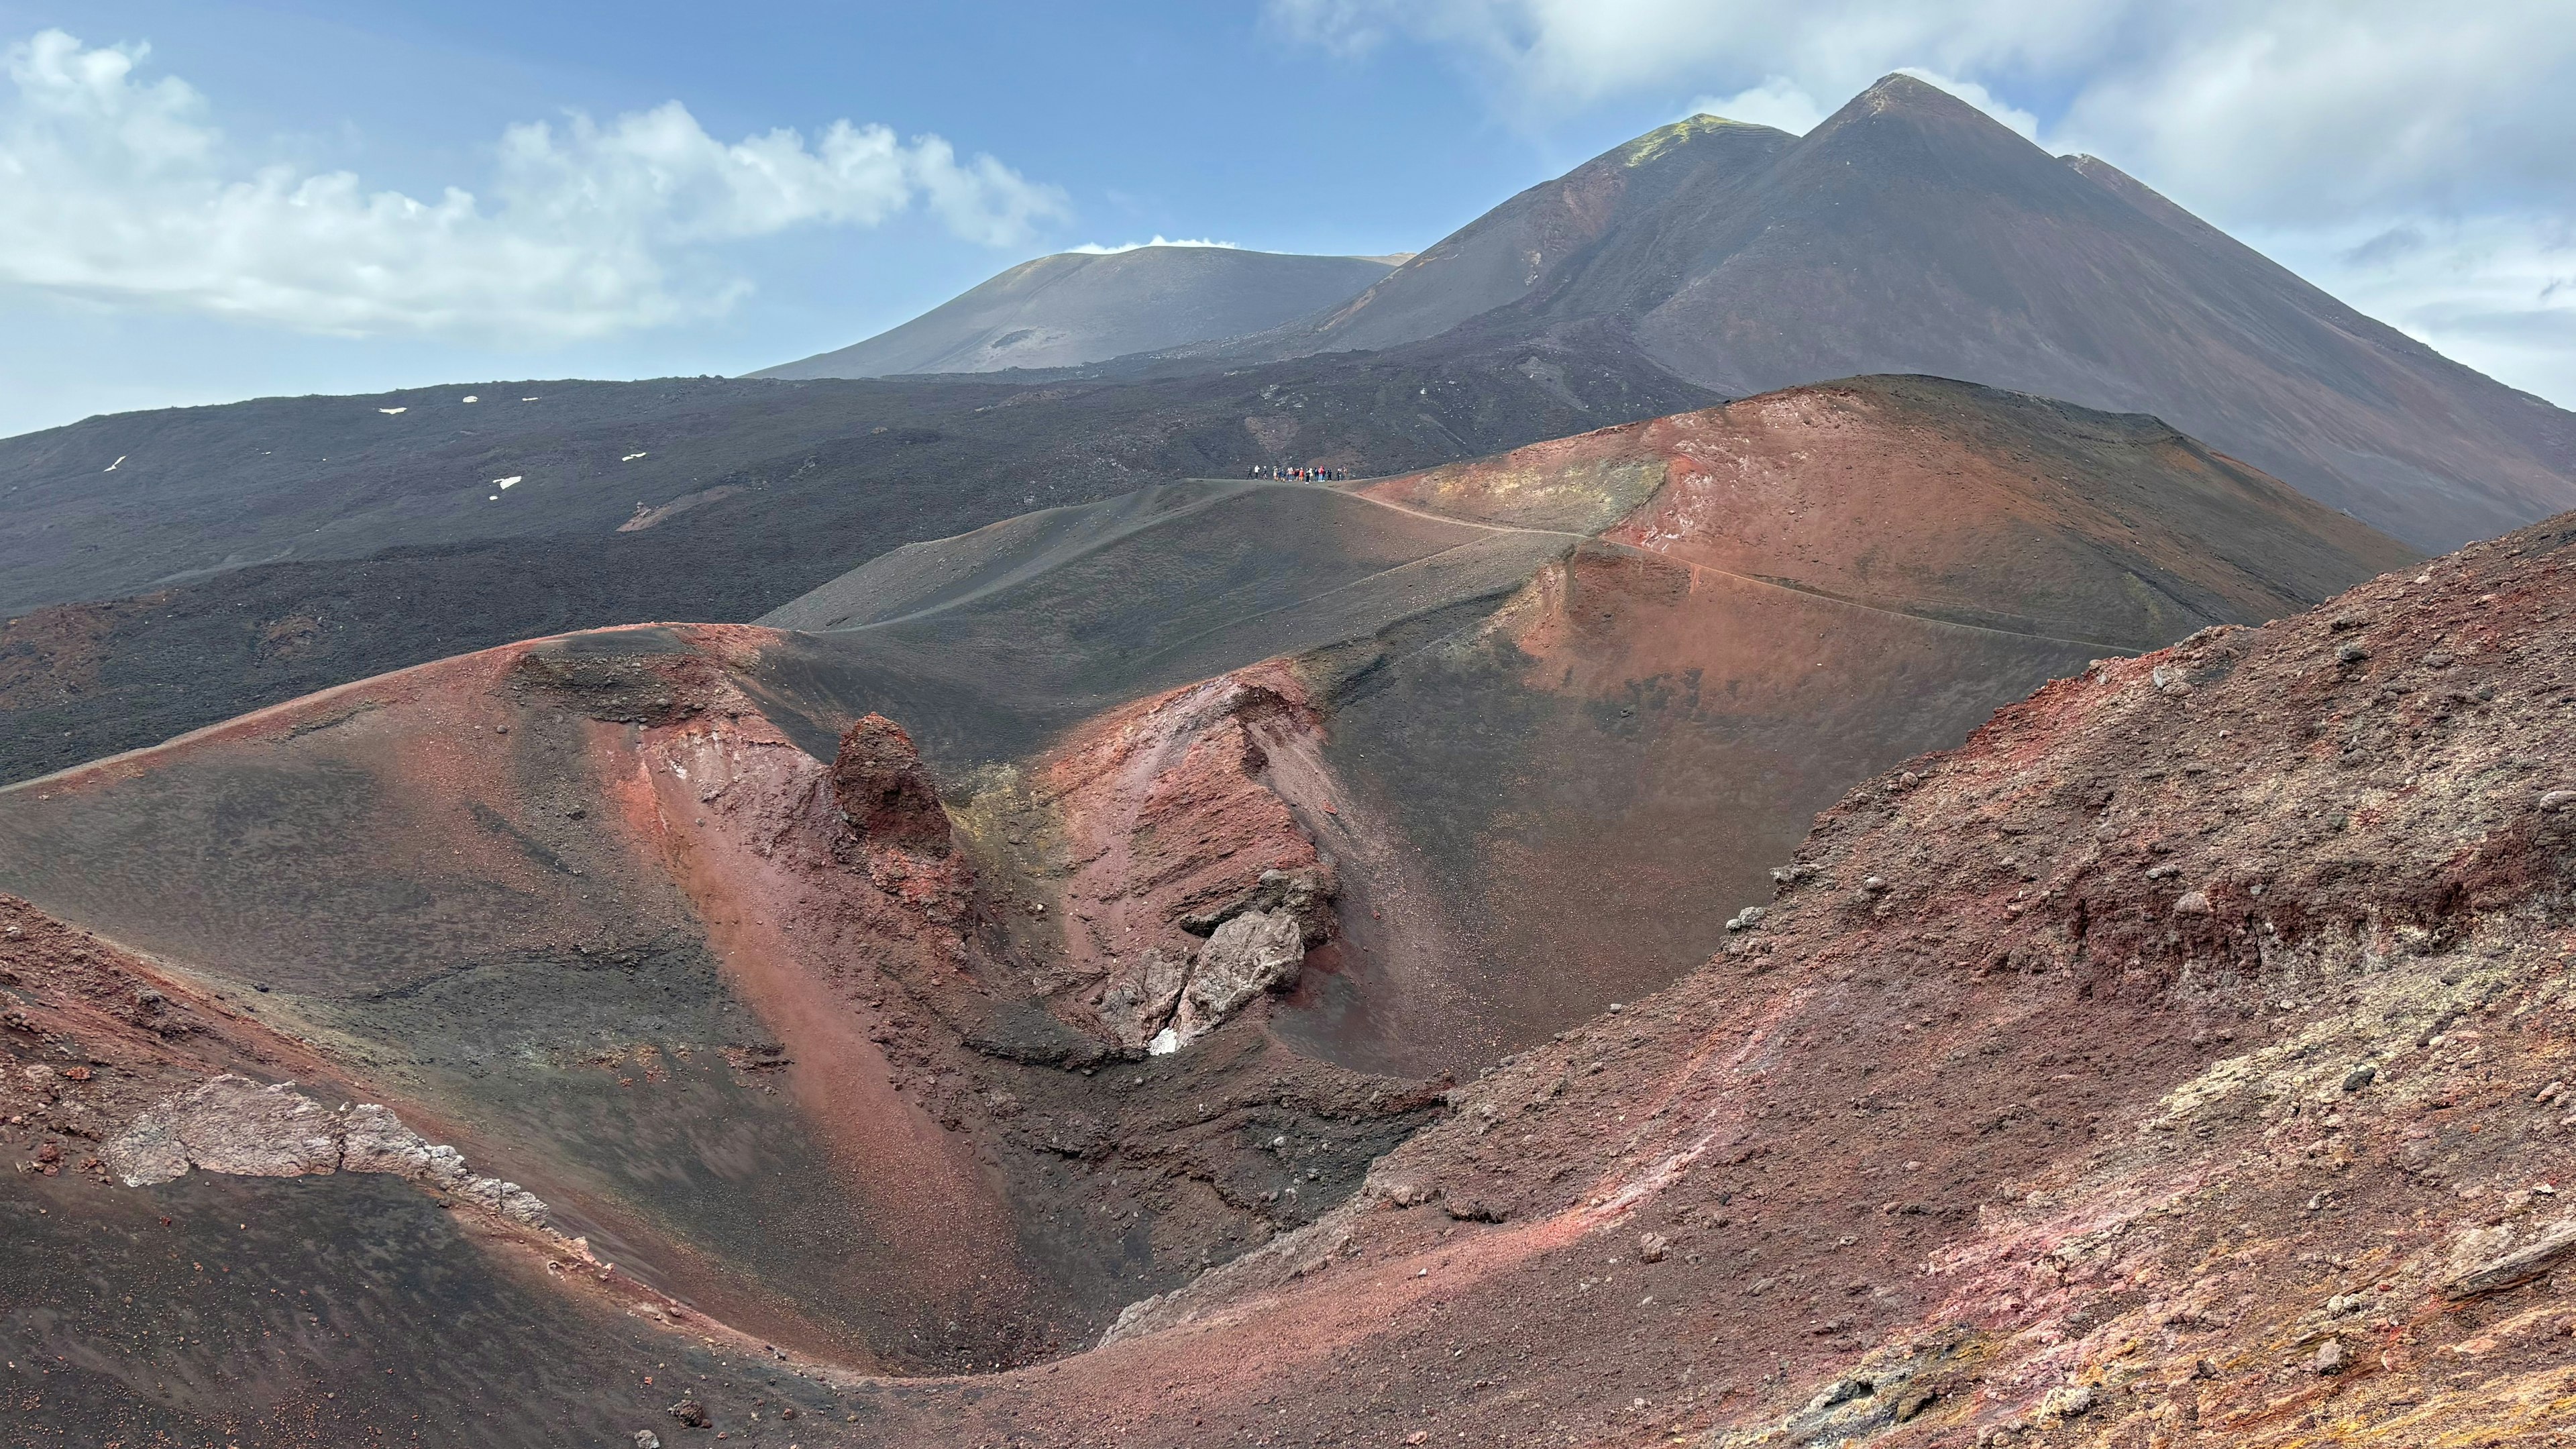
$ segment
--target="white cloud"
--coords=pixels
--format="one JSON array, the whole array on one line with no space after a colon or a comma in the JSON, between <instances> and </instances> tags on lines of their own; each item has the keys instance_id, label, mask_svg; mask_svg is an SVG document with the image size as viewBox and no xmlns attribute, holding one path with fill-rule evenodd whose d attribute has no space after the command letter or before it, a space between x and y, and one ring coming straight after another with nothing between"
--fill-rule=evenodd
<instances>
[{"instance_id":1,"label":"white cloud","mask_svg":"<svg viewBox=\"0 0 2576 1449\"><path fill-rule=\"evenodd\" d=\"M1704 95L1692 101L1684 114L1710 113L1731 120L1769 126L1796 134L1805 134L1830 113L1808 90L1786 77L1773 76L1758 85L1726 97ZM1959 97L2028 139L2038 139L2038 119L2032 112L2009 104L1978 82L1958 80L1909 65L1898 70L1939 87Z\"/></svg>"},{"instance_id":2,"label":"white cloud","mask_svg":"<svg viewBox=\"0 0 2576 1449\"><path fill-rule=\"evenodd\" d=\"M1400 35L1445 49L1497 81L1486 92L1518 117L1567 115L1608 98L1655 91L1781 105L1794 118L1810 99L1830 108L1889 71L1918 73L2057 148L2083 147L2193 193L2202 204L2338 219L2352 204L2450 204L2484 193L2576 201L2576 168L2564 139L2576 129L2576 31L2563 0L2484 0L2472 6L2427 7L2414 0L2110 0L2087 6L2052 0L1818 0L1792 8L1755 0L1268 0L1284 32L1348 51Z\"/></svg>"},{"instance_id":3,"label":"white cloud","mask_svg":"<svg viewBox=\"0 0 2576 1449\"><path fill-rule=\"evenodd\" d=\"M1157 233L1150 241L1108 245L1096 243L1085 243L1066 249L1073 253L1097 255L1112 255L1147 247L1187 247L1229 249L1238 249L1237 243L1205 239L1167 239Z\"/></svg>"},{"instance_id":4,"label":"white cloud","mask_svg":"<svg viewBox=\"0 0 2576 1449\"><path fill-rule=\"evenodd\" d=\"M2039 121L2032 112L2010 104L1978 82L1952 78L1917 66L1903 66L1897 72L1925 81L1960 98L2026 139L2037 141L2039 137Z\"/></svg>"},{"instance_id":5,"label":"white cloud","mask_svg":"<svg viewBox=\"0 0 2576 1449\"><path fill-rule=\"evenodd\" d=\"M1801 135L1823 120L1827 112L1814 96L1785 77L1774 76L1730 96L1702 95L1688 104L1683 115L1709 114L1733 121L1766 126Z\"/></svg>"},{"instance_id":6,"label":"white cloud","mask_svg":"<svg viewBox=\"0 0 2576 1449\"><path fill-rule=\"evenodd\" d=\"M453 186L431 201L363 188L357 176L247 163L209 121L206 99L178 78L141 79L144 46L91 48L55 29L8 48L0 114L0 279L69 294L343 334L413 333L562 341L721 313L750 289L707 254L712 247L802 226L874 227L917 203L963 239L995 246L1024 243L1036 221L1065 214L1061 192L1026 180L987 155L963 161L935 135L903 142L888 128L836 121L812 142L784 128L728 145L708 135L678 101L601 124L584 115L508 128L498 144L489 202Z\"/></svg>"},{"instance_id":7,"label":"white cloud","mask_svg":"<svg viewBox=\"0 0 2576 1449\"><path fill-rule=\"evenodd\" d=\"M2350 300L2507 379L2576 403L2576 335L2568 321L2562 224L2576 202L2576 30L2565 0L2485 0L2451 7L2390 0L1820 0L1792 7L1755 0L1268 0L1274 29L1354 58L1399 38L1450 52L1512 121L1535 128L1617 98L1700 96L1690 107L1799 130L1885 73L1904 70L1935 82L2053 150L2097 153ZM2425 244L2380 246L2369 270L2337 260L2370 238L2412 235Z\"/></svg>"},{"instance_id":8,"label":"white cloud","mask_svg":"<svg viewBox=\"0 0 2576 1449\"><path fill-rule=\"evenodd\" d=\"M1388 28L1379 21L1386 8L1374 0L1268 0L1263 20L1295 41L1315 45L1348 56L1363 55L1377 48L1387 38ZM1432 13L1428 9L1412 19L1417 30Z\"/></svg>"},{"instance_id":9,"label":"white cloud","mask_svg":"<svg viewBox=\"0 0 2576 1449\"><path fill-rule=\"evenodd\" d=\"M2360 227L2249 232L2247 240L2364 312L2391 324L2459 361L2564 404L2576 403L2576 223L2566 218L2483 217L2463 220L2416 219L2373 232Z\"/></svg>"},{"instance_id":10,"label":"white cloud","mask_svg":"<svg viewBox=\"0 0 2576 1449\"><path fill-rule=\"evenodd\" d=\"M2055 131L2064 142L2111 154L2207 206L2246 221L2340 224L2356 209L2462 210L2576 203L2576 163L2564 141L2576 124L2576 30L2564 5L2507 0L2449 8L2272 0L2205 28L2174 28L2147 58L2106 64L2083 78Z\"/></svg>"},{"instance_id":11,"label":"white cloud","mask_svg":"<svg viewBox=\"0 0 2576 1449\"><path fill-rule=\"evenodd\" d=\"M2200 206L2247 218L2341 224L2355 207L2451 209L2507 200L2568 209L2576 197L2576 30L2563 0L2484 0L2473 6L2427 7L2414 0L2110 0L2087 6L2052 0L1819 0L1792 8L1755 0L1268 0L1275 23L1289 34L1346 50L1400 35L1445 49L1497 82L1485 91L1518 117L1568 115L1609 98L1659 91L1800 118L1808 102L1836 106L1882 74L1903 70L1941 85L2055 149L2089 149Z\"/></svg>"},{"instance_id":12,"label":"white cloud","mask_svg":"<svg viewBox=\"0 0 2576 1449\"><path fill-rule=\"evenodd\" d=\"M1638 89L1693 86L1715 95L1735 94L1782 77L1809 94L1841 100L1878 75L1910 64L1946 75L1977 76L1996 66L2038 66L2101 44L2118 30L2120 5L2076 6L2057 0L1817 0L1793 8L1759 0L1268 0L1273 25L1293 37L1348 53L1364 52L1397 35L1454 50L1474 64L1509 76L1493 93L1515 108L1569 109Z\"/></svg>"}]
</instances>

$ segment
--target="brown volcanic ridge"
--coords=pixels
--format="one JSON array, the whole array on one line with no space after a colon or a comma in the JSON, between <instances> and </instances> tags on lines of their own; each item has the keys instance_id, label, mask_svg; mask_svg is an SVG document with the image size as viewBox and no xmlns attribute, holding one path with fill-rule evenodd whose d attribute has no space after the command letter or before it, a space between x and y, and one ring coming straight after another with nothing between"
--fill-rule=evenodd
<instances>
[{"instance_id":1,"label":"brown volcanic ridge","mask_svg":"<svg viewBox=\"0 0 2576 1449\"><path fill-rule=\"evenodd\" d=\"M2556 889L2541 774L2490 770L2542 666L2459 637L2412 653L2387 583L2339 633L2312 619L2241 632L2410 558L2405 549L2156 423L1935 380L1875 378L1801 389L1348 490L1248 482L1176 485L896 551L752 626L659 625L556 636L382 676L0 793L0 1009L5 1373L26 1442L690 1443L1627 1442L1772 1422L1849 1377L1796 1426L1971 1437L2040 1403L2073 1434L2118 1421L2178 1334L2212 1363L2203 1423L2371 1380L2362 1330L2338 1326L2347 1372L2268 1385L2274 1306L2332 1274L2428 1356L2452 1319L2418 1312L2415 1248L2326 1146L2291 1169L2306 1216L2274 1223L2248 1149L2294 1059L2262 1056L2348 1008L2280 975L2366 961L2351 1011L2383 998L2518 1006L2527 981L2407 913L2540 931ZM2404 589L2506 636L2556 620L2555 575L2494 549ZM2035 710L2124 723L2054 736L2025 708L1885 808L1836 799L2053 678ZM2524 864L2461 887L2409 855L2480 829ZM2502 1143L2425 1116L2419 1162L2469 1187ZM1743 909L1832 805L1786 906ZM1976 761L2059 750L2025 804ZM2158 1271L2206 1281L2149 1293L2127 1253L2173 1242ZM2544 1194L2474 1242L2521 1252ZM2317 1114L2303 1097L2266 1152L2306 1151ZM2127 1226L2098 1253L2052 1200ZM2523 1036L2442 1056L2467 1084ZM2322 842L2203 853L2228 830ZM2510 1334L2442 1373L2520 1362ZM2130 920L2194 891L2167 938ZM2477 605L2462 569L2521 577ZM2192 633L2183 655L2097 663ZM2295 1071L2352 1071L2331 1042ZM2224 738L2156 733L2224 715ZM2335 1128L2379 1110L2365 1083Z\"/></svg>"}]
</instances>

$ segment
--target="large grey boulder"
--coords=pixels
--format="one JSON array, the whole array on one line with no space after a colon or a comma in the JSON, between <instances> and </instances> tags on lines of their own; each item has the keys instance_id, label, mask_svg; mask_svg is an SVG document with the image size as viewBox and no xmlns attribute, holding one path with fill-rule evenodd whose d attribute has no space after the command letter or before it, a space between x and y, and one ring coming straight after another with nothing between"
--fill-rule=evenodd
<instances>
[{"instance_id":1,"label":"large grey boulder","mask_svg":"<svg viewBox=\"0 0 2576 1449\"><path fill-rule=\"evenodd\" d=\"M1200 952L1196 967L1181 999L1175 1025L1182 1042L1200 1035L1262 993L1288 984L1297 976L1305 954L1303 931L1296 916L1285 908L1242 913L1218 926Z\"/></svg>"}]
</instances>

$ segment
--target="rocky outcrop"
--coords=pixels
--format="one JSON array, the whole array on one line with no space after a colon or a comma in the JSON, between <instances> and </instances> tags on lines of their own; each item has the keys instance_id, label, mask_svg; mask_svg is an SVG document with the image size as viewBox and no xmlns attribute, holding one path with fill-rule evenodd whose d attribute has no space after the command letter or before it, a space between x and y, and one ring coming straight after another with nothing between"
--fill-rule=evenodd
<instances>
[{"instance_id":1,"label":"rocky outcrop","mask_svg":"<svg viewBox=\"0 0 2576 1449\"><path fill-rule=\"evenodd\" d=\"M1119 1045L1129 1050L1144 1049L1159 1054L1177 1048L1179 1038L1168 1029L1195 964L1194 957L1177 957L1161 947L1154 947L1131 959L1106 983L1095 1005L1099 1016L1110 1028Z\"/></svg>"},{"instance_id":2,"label":"rocky outcrop","mask_svg":"<svg viewBox=\"0 0 2576 1449\"><path fill-rule=\"evenodd\" d=\"M459 1190L472 1179L458 1150L451 1146L430 1144L403 1124L389 1108L374 1104L355 1104L343 1113L342 1170L354 1172L383 1172Z\"/></svg>"},{"instance_id":3,"label":"rocky outcrop","mask_svg":"<svg viewBox=\"0 0 2576 1449\"><path fill-rule=\"evenodd\" d=\"M951 827L932 780L911 738L899 725L881 715L869 714L852 725L842 738L830 772L834 802L863 841L937 858L947 856L951 847Z\"/></svg>"},{"instance_id":4,"label":"rocky outcrop","mask_svg":"<svg viewBox=\"0 0 2576 1449\"><path fill-rule=\"evenodd\" d=\"M286 1177L331 1173L339 1168L343 1154L344 1121L284 1083L263 1087L227 1073L189 1094L148 1110L102 1153L111 1171L131 1187L176 1179L194 1167L235 1175Z\"/></svg>"},{"instance_id":5,"label":"rocky outcrop","mask_svg":"<svg viewBox=\"0 0 2576 1449\"><path fill-rule=\"evenodd\" d=\"M1122 1046L1160 1056L1177 1050L1266 992L1285 990L1295 982L1308 949L1333 935L1333 881L1330 871L1319 867L1292 871L1264 870L1252 888L1209 911L1184 915L1177 923L1183 932L1209 938L1186 955L1165 943L1150 947L1114 970L1097 1003L1100 1017L1111 1024Z\"/></svg>"},{"instance_id":6,"label":"rocky outcrop","mask_svg":"<svg viewBox=\"0 0 2576 1449\"><path fill-rule=\"evenodd\" d=\"M2576 1252L2576 1219L2563 1219L2540 1229L2527 1241L2495 1257L2475 1264L2460 1274L2446 1287L2447 1296L2457 1299L2476 1297L2521 1285L2550 1272ZM2490 1231L2511 1235L2512 1225L2500 1224Z\"/></svg>"},{"instance_id":7,"label":"rocky outcrop","mask_svg":"<svg viewBox=\"0 0 2576 1449\"><path fill-rule=\"evenodd\" d=\"M1332 903L1337 890L1331 870L1319 866L1300 870L1263 870L1255 887L1214 910L1186 914L1177 922L1183 931L1200 936L1212 936L1226 923L1248 913L1283 911L1297 923L1304 946L1312 948L1330 937L1336 929Z\"/></svg>"},{"instance_id":8,"label":"rocky outcrop","mask_svg":"<svg viewBox=\"0 0 2576 1449\"><path fill-rule=\"evenodd\" d=\"M146 1110L101 1150L106 1168L127 1187L144 1187L174 1180L194 1169L237 1175L276 1177L323 1175L339 1171L388 1173L445 1190L512 1221L542 1227L548 1205L517 1184L471 1173L455 1147L428 1143L381 1104L355 1104L335 1112L297 1091L292 1081L261 1085L228 1072Z\"/></svg>"},{"instance_id":9,"label":"rocky outcrop","mask_svg":"<svg viewBox=\"0 0 2576 1449\"><path fill-rule=\"evenodd\" d=\"M1281 909L1240 914L1218 928L1201 951L1197 966L1183 995L1176 1026L1181 1042L1204 1032L1259 994L1293 982L1306 951L1296 917Z\"/></svg>"},{"instance_id":10,"label":"rocky outcrop","mask_svg":"<svg viewBox=\"0 0 2576 1449\"><path fill-rule=\"evenodd\" d=\"M1336 876L1276 781L1272 752L1310 749L1321 724L1292 669L1271 663L1142 702L1062 754L1047 773L1074 859L1062 896L1067 961L1086 996L1069 1012L1124 1049L1169 1053L1267 992L1293 983L1306 952L1335 934Z\"/></svg>"},{"instance_id":11,"label":"rocky outcrop","mask_svg":"<svg viewBox=\"0 0 2576 1449\"><path fill-rule=\"evenodd\" d=\"M1284 989L1295 982L1307 951L1304 932L1296 914L1285 906L1230 915L1193 954L1183 958L1157 946L1125 963L1104 989L1098 1004L1100 1016L1116 1026L1122 1046L1160 1056L1178 1050L1264 993Z\"/></svg>"}]
</instances>

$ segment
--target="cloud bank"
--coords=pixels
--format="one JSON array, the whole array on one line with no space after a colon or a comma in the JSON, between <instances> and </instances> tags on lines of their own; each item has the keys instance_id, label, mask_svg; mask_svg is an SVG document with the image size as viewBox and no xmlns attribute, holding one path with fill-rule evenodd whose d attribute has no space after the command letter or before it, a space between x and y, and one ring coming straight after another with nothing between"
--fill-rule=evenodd
<instances>
[{"instance_id":1,"label":"cloud bank","mask_svg":"<svg viewBox=\"0 0 2576 1449\"><path fill-rule=\"evenodd\" d=\"M1901 0L1817 0L1795 7L1741 0L1268 0L1271 22L1290 37L1351 58L1400 42L1442 51L1479 76L1511 120L1539 127L1612 99L1665 94L1679 106L1802 132L1883 73L1906 69L1960 95L2053 150L2096 153L2393 323L2476 365L2507 372L2576 405L2576 254L2566 222L2576 203L2576 27L2563 0L2481 0L2476 5L2426 6L2411 0ZM2413 238L2372 248L2372 237Z\"/></svg>"},{"instance_id":2,"label":"cloud bank","mask_svg":"<svg viewBox=\"0 0 2576 1449\"><path fill-rule=\"evenodd\" d=\"M2108 0L2078 7L2055 0L1817 0L1794 8L1747 0L1270 0L1270 15L1288 33L1344 53L1366 52L1398 36L1446 50L1499 81L1487 93L1528 116L1562 115L1611 97L1660 90L1679 96L1745 97L1755 105L1830 109L1888 71L1911 68L1985 105L2002 101L2049 116L2048 143L2101 150L2126 167L2168 176L2202 202L2272 221L2342 219L2354 206L2457 205L2477 197L2576 201L2576 172L2564 145L2576 112L2576 34L2562 0L2484 0L2472 6L2425 6L2412 0Z\"/></svg>"},{"instance_id":3,"label":"cloud bank","mask_svg":"<svg viewBox=\"0 0 2576 1449\"><path fill-rule=\"evenodd\" d=\"M1158 233L1149 241L1111 245L1096 243L1085 243L1067 248L1068 252L1095 255L1113 255L1147 247L1186 247L1228 249L1239 249L1237 243L1208 239L1167 239Z\"/></svg>"},{"instance_id":4,"label":"cloud bank","mask_svg":"<svg viewBox=\"0 0 2576 1449\"><path fill-rule=\"evenodd\" d=\"M787 128L728 144L711 137L678 101L602 123L583 115L507 128L498 145L488 197L451 186L434 200L365 189L357 176L247 163L228 147L203 96L177 77L143 78L144 46L93 47L50 29L5 51L6 91L0 93L0 280L78 295L345 335L426 334L555 343L720 314L750 289L713 257L721 245L809 226L872 228L917 205L964 240L999 247L1025 242L1038 222L1067 214L1061 190L1029 181L988 155L964 159L936 135L902 141L888 127L836 121L812 141Z\"/></svg>"}]
</instances>

